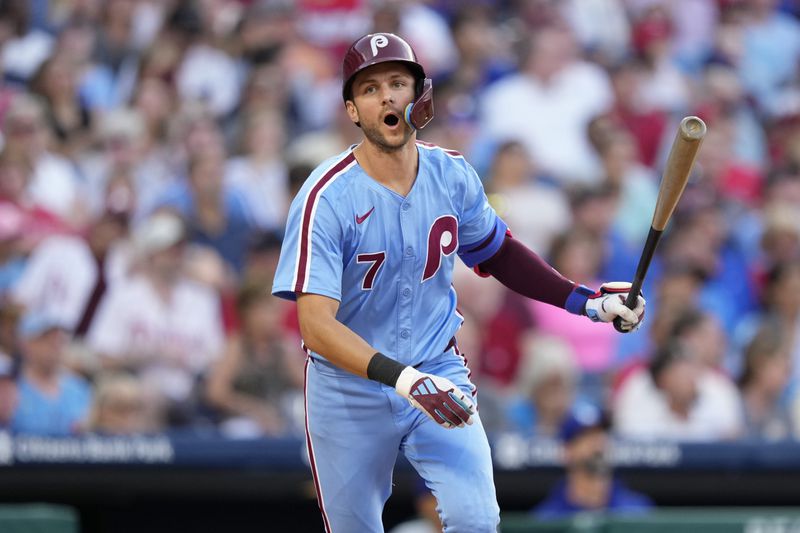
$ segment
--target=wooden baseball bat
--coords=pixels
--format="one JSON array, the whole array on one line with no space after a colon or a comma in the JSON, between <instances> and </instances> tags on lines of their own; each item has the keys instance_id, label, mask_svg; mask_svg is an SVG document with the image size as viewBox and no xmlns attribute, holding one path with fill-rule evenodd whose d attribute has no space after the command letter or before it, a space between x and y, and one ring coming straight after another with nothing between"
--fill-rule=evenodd
<instances>
[{"instance_id":1,"label":"wooden baseball bat","mask_svg":"<svg viewBox=\"0 0 800 533\"><path fill-rule=\"evenodd\" d=\"M687 116L681 121L664 169L652 222L625 304L630 309L635 308L637 298L656 248L662 234L665 229L684 190L699 148L707 130L705 123L697 116ZM623 332L621 325L622 320L618 316L614 321L614 326L618 331Z\"/></svg>"}]
</instances>

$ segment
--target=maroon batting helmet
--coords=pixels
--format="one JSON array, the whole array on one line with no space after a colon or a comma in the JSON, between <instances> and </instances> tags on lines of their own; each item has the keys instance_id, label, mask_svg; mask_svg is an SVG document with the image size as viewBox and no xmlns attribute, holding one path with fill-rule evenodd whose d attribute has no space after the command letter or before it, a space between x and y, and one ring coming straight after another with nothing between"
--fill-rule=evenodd
<instances>
[{"instance_id":1,"label":"maroon batting helmet","mask_svg":"<svg viewBox=\"0 0 800 533\"><path fill-rule=\"evenodd\" d=\"M352 99L351 91L353 79L357 73L366 68L379 63L394 61L404 63L411 71L417 80L415 94L415 101L408 105L405 110L405 121L415 129L421 129L430 122L434 114L432 95L432 80L426 77L424 70L410 45L397 35L390 33L376 33L363 36L353 43L345 55L342 67L342 91L344 100Z\"/></svg>"}]
</instances>

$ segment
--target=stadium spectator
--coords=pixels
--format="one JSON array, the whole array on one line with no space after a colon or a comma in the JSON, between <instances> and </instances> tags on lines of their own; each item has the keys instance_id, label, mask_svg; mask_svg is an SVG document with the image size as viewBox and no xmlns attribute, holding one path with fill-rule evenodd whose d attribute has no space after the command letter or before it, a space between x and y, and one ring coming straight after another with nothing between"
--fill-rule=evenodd
<instances>
[{"instance_id":1,"label":"stadium spectator","mask_svg":"<svg viewBox=\"0 0 800 533\"><path fill-rule=\"evenodd\" d=\"M131 108L117 108L106 113L98 120L95 130L96 149L85 153L78 162L87 183L91 212L98 215L105 207L103 193L108 189L112 180L117 176L125 176L131 183L133 195L128 208L137 222L143 218L153 206L155 200L175 178L173 169L163 147L159 146L157 140L151 136L147 128L142 114Z\"/></svg>"},{"instance_id":2,"label":"stadium spectator","mask_svg":"<svg viewBox=\"0 0 800 533\"><path fill-rule=\"evenodd\" d=\"M74 235L54 235L41 242L32 250L20 279L12 288L12 298L29 311L46 314L58 318L66 329L80 338L85 335L94 317L94 312L112 281L126 275L128 266L126 254L120 243L127 233L127 217L125 213L107 211L91 222L84 236Z\"/></svg>"},{"instance_id":3,"label":"stadium spectator","mask_svg":"<svg viewBox=\"0 0 800 533\"><path fill-rule=\"evenodd\" d=\"M256 284L268 284L273 279L277 266L282 240L282 235L277 232L255 232L247 250L245 267L243 271L241 285L246 282Z\"/></svg>"},{"instance_id":4,"label":"stadium spectator","mask_svg":"<svg viewBox=\"0 0 800 533\"><path fill-rule=\"evenodd\" d=\"M168 123L172 110L175 109L177 98L171 86L162 79L155 77L148 77L140 80L132 99L132 106L140 115L144 122L150 142L157 143L163 142L166 138Z\"/></svg>"},{"instance_id":5,"label":"stadium spectator","mask_svg":"<svg viewBox=\"0 0 800 533\"><path fill-rule=\"evenodd\" d=\"M579 59L573 36L566 30L555 27L544 27L530 35L519 73L505 77L488 87L483 99L482 126L489 138L497 141L516 140L522 143L545 172L552 175L563 185L595 182L597 158L593 153L586 134L587 125L593 117L608 110L614 101L607 73L596 65ZM549 126L553 124L558 124L557 129Z\"/></svg>"},{"instance_id":6,"label":"stadium spectator","mask_svg":"<svg viewBox=\"0 0 800 533\"><path fill-rule=\"evenodd\" d=\"M657 285L652 293L647 293L651 300L658 303L654 308L654 314L637 336L628 336L621 341L615 360L616 373L613 380L611 395L615 396L626 379L636 371L646 367L649 357L660 346L667 344L670 340L676 323L688 312L693 312L697 306L699 291L702 284L702 275L685 265L675 264L657 265L650 269L656 271L651 275L658 279ZM731 371L730 361L726 361L726 370Z\"/></svg>"},{"instance_id":7,"label":"stadium spectator","mask_svg":"<svg viewBox=\"0 0 800 533\"><path fill-rule=\"evenodd\" d=\"M0 54L4 77L18 83L26 83L39 66L52 52L54 45L54 38L47 32L31 24L31 15L30 4L26 2L4 2L0 8L0 20L2 20L2 34L4 38L0 50Z\"/></svg>"},{"instance_id":8,"label":"stadium spectator","mask_svg":"<svg viewBox=\"0 0 800 533\"><path fill-rule=\"evenodd\" d=\"M88 424L88 431L96 434L110 436L138 435L148 431L147 423L145 415L145 394L142 386L138 379L128 374L122 373L108 373L97 376L93 403Z\"/></svg>"},{"instance_id":9,"label":"stadium spectator","mask_svg":"<svg viewBox=\"0 0 800 533\"><path fill-rule=\"evenodd\" d=\"M759 295L764 289L769 271L779 263L789 262L800 258L800 181L791 163L786 163L789 167L779 170L772 170L763 184L763 197L759 203L748 210L738 213L732 227L732 233L746 257L756 291Z\"/></svg>"},{"instance_id":10,"label":"stadium spectator","mask_svg":"<svg viewBox=\"0 0 800 533\"><path fill-rule=\"evenodd\" d=\"M297 432L295 411L303 386L303 356L294 349L295 343L282 332L280 316L283 304L269 293L267 284L244 285L238 296L238 312L241 323L240 331L229 338L224 355L214 366L208 377L206 393L212 406L222 413L220 428L224 434L233 437L249 437L263 435L277 436Z\"/></svg>"},{"instance_id":11,"label":"stadium spectator","mask_svg":"<svg viewBox=\"0 0 800 533\"><path fill-rule=\"evenodd\" d=\"M492 12L486 5L474 4L464 4L453 15L450 22L451 31L458 55L458 61L454 62L442 76L442 79L463 89L469 101L462 102L463 112L473 115L477 112L478 104L477 97L486 86L512 72L514 66L507 37L492 24Z\"/></svg>"},{"instance_id":12,"label":"stadium spectator","mask_svg":"<svg viewBox=\"0 0 800 533\"><path fill-rule=\"evenodd\" d=\"M70 233L72 229L59 217L45 208L34 204L27 189L32 177L32 167L25 156L5 149L0 155L0 205L6 206L11 211L18 211L22 216L23 226L22 231L23 237L20 241L20 250L23 254L27 254L43 239L54 234Z\"/></svg>"},{"instance_id":13,"label":"stadium spectator","mask_svg":"<svg viewBox=\"0 0 800 533\"><path fill-rule=\"evenodd\" d=\"M21 353L21 366L18 379L18 400L11 419L10 428L13 432L20 434L56 436L67 436L83 432L86 428L92 397L92 389L88 382L68 370L64 365L65 349L69 337L64 326L58 319L41 313L31 312L24 315L19 324L18 331Z\"/></svg>"},{"instance_id":14,"label":"stadium spectator","mask_svg":"<svg viewBox=\"0 0 800 533\"><path fill-rule=\"evenodd\" d=\"M53 135L54 151L69 157L74 157L88 145L92 122L91 110L79 99L78 87L79 65L70 57L62 53L56 53L42 63L30 82L31 91L41 98L45 108L46 117Z\"/></svg>"},{"instance_id":15,"label":"stadium spectator","mask_svg":"<svg viewBox=\"0 0 800 533\"><path fill-rule=\"evenodd\" d=\"M4 151L8 152L9 156L23 159L30 167L30 177L25 186L26 193L32 205L48 211L61 219L70 226L77 227L85 222L86 206L81 189L80 178L72 163L66 158L49 150L50 139L52 132L46 118L42 102L36 97L29 94L22 93L15 96L6 114L4 123L5 141Z\"/></svg>"},{"instance_id":16,"label":"stadium spectator","mask_svg":"<svg viewBox=\"0 0 800 533\"><path fill-rule=\"evenodd\" d=\"M739 437L742 430L741 400L735 388L731 387L728 379L702 365L691 351L674 340L658 348L651 358L647 367L634 372L621 387L613 402L615 432L623 438L638 439L666 439L676 441L702 441L729 440Z\"/></svg>"},{"instance_id":17,"label":"stadium spectator","mask_svg":"<svg viewBox=\"0 0 800 533\"><path fill-rule=\"evenodd\" d=\"M614 476L610 462L610 450L609 435L610 421L605 413L595 407L588 405L576 411L563 422L559 435L563 443L563 458L566 471L565 477L553 487L543 501L531 511L538 520L549 520L569 517L582 512L591 512L614 515L623 514L643 514L654 506L648 497L630 489L621 481Z\"/></svg>"},{"instance_id":18,"label":"stadium spectator","mask_svg":"<svg viewBox=\"0 0 800 533\"><path fill-rule=\"evenodd\" d=\"M763 318L770 318L778 322L785 331L789 332L787 340L791 361L791 379L793 387L800 384L800 340L797 336L798 325L800 318L800 276L800 259L776 265L770 271L768 276L764 294Z\"/></svg>"},{"instance_id":19,"label":"stadium spectator","mask_svg":"<svg viewBox=\"0 0 800 533\"><path fill-rule=\"evenodd\" d=\"M567 230L571 221L570 209L564 193L552 183L540 175L524 146L516 141L507 141L499 146L495 153L487 179L487 189L491 202L511 228L515 237L538 253L545 254L549 251L553 238Z\"/></svg>"},{"instance_id":20,"label":"stadium spectator","mask_svg":"<svg viewBox=\"0 0 800 533\"><path fill-rule=\"evenodd\" d=\"M701 366L724 375L728 375L724 368L725 357L727 350L727 342L726 337L719 321L714 315L694 308L688 308L679 315L673 324L670 334L670 339L680 343L689 351Z\"/></svg>"},{"instance_id":21,"label":"stadium spectator","mask_svg":"<svg viewBox=\"0 0 800 533\"><path fill-rule=\"evenodd\" d=\"M699 293L699 303L701 307L715 315L720 321L726 333L731 334L741 319L751 311L755 304L753 283L748 271L746 259L741 250L730 237L730 227L721 205L698 188L687 188L681 208L672 221L671 235L664 244L662 256L666 262L686 265L702 273L704 281Z\"/></svg>"},{"instance_id":22,"label":"stadium spectator","mask_svg":"<svg viewBox=\"0 0 800 533\"><path fill-rule=\"evenodd\" d=\"M712 61L704 68L702 82L703 92L697 111L713 128L722 127L730 128L731 152L733 159L746 169L755 169L763 171L768 163L767 141L765 132L761 125L740 79L732 66L722 61Z\"/></svg>"},{"instance_id":23,"label":"stadium spectator","mask_svg":"<svg viewBox=\"0 0 800 533\"><path fill-rule=\"evenodd\" d=\"M171 172L167 186L156 191L152 198L156 203L145 204L142 200L143 211L149 214L158 204L164 195L186 185L191 160L196 157L215 155L224 159L226 153L225 140L221 126L201 103L183 101L179 110L171 119L168 127L166 153L170 167Z\"/></svg>"},{"instance_id":24,"label":"stadium spectator","mask_svg":"<svg viewBox=\"0 0 800 533\"><path fill-rule=\"evenodd\" d=\"M764 205L760 218L764 227L760 233L760 248L762 253L753 262L759 282L763 283L763 278L770 269L781 263L787 263L800 258L800 212L797 207L786 201L775 201Z\"/></svg>"},{"instance_id":25,"label":"stadium spectator","mask_svg":"<svg viewBox=\"0 0 800 533\"><path fill-rule=\"evenodd\" d=\"M580 374L571 346L562 339L533 334L523 342L523 355L517 372L516 395L510 399L505 415L509 422L509 430L528 436L557 438L562 425L575 404Z\"/></svg>"},{"instance_id":26,"label":"stadium spectator","mask_svg":"<svg viewBox=\"0 0 800 533\"><path fill-rule=\"evenodd\" d=\"M753 96L761 111L774 116L784 115L794 112L792 101L796 96L788 86L796 75L796 66L800 57L800 23L794 18L780 11L777 0L746 0L740 28L741 50L738 65L739 73L748 92Z\"/></svg>"},{"instance_id":27,"label":"stadium spectator","mask_svg":"<svg viewBox=\"0 0 800 533\"><path fill-rule=\"evenodd\" d=\"M582 48L593 61L603 65L616 62L626 56L629 52L631 33L630 23L626 11L626 3L622 0L604 0L587 2L579 0L568 0L559 2L564 12L565 19L573 30Z\"/></svg>"},{"instance_id":28,"label":"stadium spectator","mask_svg":"<svg viewBox=\"0 0 800 533\"><path fill-rule=\"evenodd\" d=\"M128 369L141 379L146 394L149 427L159 427L165 423L180 425L192 424L197 413L196 382L222 353L224 340L220 310L219 295L207 287L188 280L184 270L185 228L180 218L170 211L158 211L133 231L134 272L114 285L101 303L87 336L87 345L100 356L101 363L108 369Z\"/></svg>"},{"instance_id":29,"label":"stadium spectator","mask_svg":"<svg viewBox=\"0 0 800 533\"><path fill-rule=\"evenodd\" d=\"M289 86L290 82L282 71L282 63L274 57L278 50L268 50L257 54L267 54L267 56L256 61L250 70L242 92L242 96L239 105L241 114L252 112L266 112L270 111L281 113L286 121L287 135L290 139L296 136L298 126L292 116L292 106Z\"/></svg>"},{"instance_id":30,"label":"stadium spectator","mask_svg":"<svg viewBox=\"0 0 800 533\"><path fill-rule=\"evenodd\" d=\"M686 111L689 107L690 96L688 81L675 63L673 57L673 42L674 26L668 9L665 2L654 2L637 16L632 28L632 39L633 51L642 59L643 77L638 98L644 107L678 114Z\"/></svg>"},{"instance_id":31,"label":"stadium spectator","mask_svg":"<svg viewBox=\"0 0 800 533\"><path fill-rule=\"evenodd\" d=\"M121 106L130 99L139 62L135 30L135 17L137 5L123 0L112 0L108 2L91 5L82 13L84 19L95 28L95 34L93 54L95 60L87 70L87 74L83 81L81 93L88 104L93 110L105 110Z\"/></svg>"},{"instance_id":32,"label":"stadium spectator","mask_svg":"<svg viewBox=\"0 0 800 533\"><path fill-rule=\"evenodd\" d=\"M644 81L644 66L641 60L634 57L627 57L614 64L609 68L614 96L614 105L607 115L632 134L638 147L637 154L642 163L652 168L656 165L663 149L665 141L669 141L666 134L670 120L669 115L666 111L649 107L642 100L642 85Z\"/></svg>"},{"instance_id":33,"label":"stadium spectator","mask_svg":"<svg viewBox=\"0 0 800 533\"><path fill-rule=\"evenodd\" d=\"M187 183L177 183L166 192L158 206L171 207L181 214L187 222L187 237L190 242L211 247L219 253L230 267L239 275L243 269L247 247L256 229L245 195L239 188L224 182L224 158L216 152L205 153L200 152L189 158L189 174Z\"/></svg>"},{"instance_id":34,"label":"stadium spectator","mask_svg":"<svg viewBox=\"0 0 800 533\"><path fill-rule=\"evenodd\" d=\"M743 404L744 422L744 438L765 441L786 440L795 434L788 403L784 397L792 372L785 332L782 325L771 321L766 321L747 347L744 356L743 372L739 379Z\"/></svg>"},{"instance_id":35,"label":"stadium spectator","mask_svg":"<svg viewBox=\"0 0 800 533\"><path fill-rule=\"evenodd\" d=\"M197 3L183 3L185 9L197 8L200 25L206 25L189 34L190 38L176 71L174 80L178 95L182 100L203 102L215 117L224 118L235 109L241 90L241 82L236 63L222 45L222 35L217 35L218 30L230 31L232 27L225 17L230 13L235 23L236 14L225 12L235 5L231 3L214 10L209 4Z\"/></svg>"},{"instance_id":36,"label":"stadium spectator","mask_svg":"<svg viewBox=\"0 0 800 533\"><path fill-rule=\"evenodd\" d=\"M288 193L288 169L282 157L282 150L285 142L284 121L278 113L265 110L245 118L239 155L228 159L225 168L225 183L242 191L255 224L261 230L274 230L282 225L290 200Z\"/></svg>"},{"instance_id":37,"label":"stadium spectator","mask_svg":"<svg viewBox=\"0 0 800 533\"><path fill-rule=\"evenodd\" d=\"M732 116L728 114L714 118L708 133L704 139L702 153L698 154L698 170L693 181L698 190L709 196L717 196L716 201L725 207L729 218L746 208L758 205L761 199L764 179L758 168L745 162L732 151L737 136L736 125Z\"/></svg>"},{"instance_id":38,"label":"stadium spectator","mask_svg":"<svg viewBox=\"0 0 800 533\"><path fill-rule=\"evenodd\" d=\"M625 241L632 248L645 241L658 194L658 181L652 170L639 162L638 148L631 134L625 129L614 124L607 117L601 117L590 122L589 137L601 160L600 171L600 180L616 192L617 200L611 231Z\"/></svg>"}]
</instances>

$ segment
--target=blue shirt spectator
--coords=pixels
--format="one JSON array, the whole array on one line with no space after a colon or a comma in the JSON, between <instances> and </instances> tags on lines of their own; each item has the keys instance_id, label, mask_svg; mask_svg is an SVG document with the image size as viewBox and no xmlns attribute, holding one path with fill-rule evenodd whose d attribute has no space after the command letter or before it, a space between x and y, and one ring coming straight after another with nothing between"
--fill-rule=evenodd
<instances>
[{"instance_id":1,"label":"blue shirt spectator","mask_svg":"<svg viewBox=\"0 0 800 533\"><path fill-rule=\"evenodd\" d=\"M52 395L41 389L26 376L21 376L18 383L18 406L13 415L10 426L13 433L49 436L66 436L81 432L81 426L88 416L92 397L91 388L85 380L75 375L65 372L56 379L56 392Z\"/></svg>"},{"instance_id":2,"label":"blue shirt spectator","mask_svg":"<svg viewBox=\"0 0 800 533\"><path fill-rule=\"evenodd\" d=\"M88 417L92 396L91 388L86 381L70 372L64 365L63 359L67 338L64 326L52 317L37 313L29 313L21 319L18 331L22 353L21 370L18 379L18 401L10 422L10 428L14 433L54 436L65 436L79 432Z\"/></svg>"},{"instance_id":3,"label":"blue shirt spectator","mask_svg":"<svg viewBox=\"0 0 800 533\"><path fill-rule=\"evenodd\" d=\"M535 508L534 513L537 518L544 519L553 519L566 518L576 513L596 510L580 504L571 500L566 480L562 479L557 484L550 492L544 501ZM610 513L620 512L631 513L642 513L649 510L654 506L649 498L626 487L621 481L614 479L611 483L607 502L602 511Z\"/></svg>"},{"instance_id":4,"label":"blue shirt spectator","mask_svg":"<svg viewBox=\"0 0 800 533\"><path fill-rule=\"evenodd\" d=\"M609 445L608 438L610 420L604 412L592 405L585 405L578 409L573 410L561 426L560 436L564 446L565 477L554 486L548 495L532 512L539 519L554 519L567 518L576 513L590 511L612 513L642 513L654 506L648 497L630 490L614 477L608 458Z\"/></svg>"},{"instance_id":5,"label":"blue shirt spectator","mask_svg":"<svg viewBox=\"0 0 800 533\"><path fill-rule=\"evenodd\" d=\"M190 163L189 180L175 185L168 189L158 205L171 207L177 210L185 219L187 223L189 242L205 245L217 251L220 255L237 273L242 273L248 246L257 228L243 195L239 190L223 183L223 160L216 154L208 154L197 155Z\"/></svg>"}]
</instances>

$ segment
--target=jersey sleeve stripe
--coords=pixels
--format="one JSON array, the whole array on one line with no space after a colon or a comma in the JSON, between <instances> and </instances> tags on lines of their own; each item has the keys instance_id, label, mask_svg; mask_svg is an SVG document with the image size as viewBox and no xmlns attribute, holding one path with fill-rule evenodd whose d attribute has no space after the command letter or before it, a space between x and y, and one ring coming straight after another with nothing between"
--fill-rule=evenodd
<instances>
[{"instance_id":1,"label":"jersey sleeve stripe","mask_svg":"<svg viewBox=\"0 0 800 533\"><path fill-rule=\"evenodd\" d=\"M295 292L305 292L308 283L311 254L313 222L317 206L324 190L341 174L347 170L355 161L355 155L350 151L347 156L337 162L328 170L322 176L314 185L308 193L304 201L302 213L302 221L299 228L300 234L298 241L298 256L293 285Z\"/></svg>"}]
</instances>

